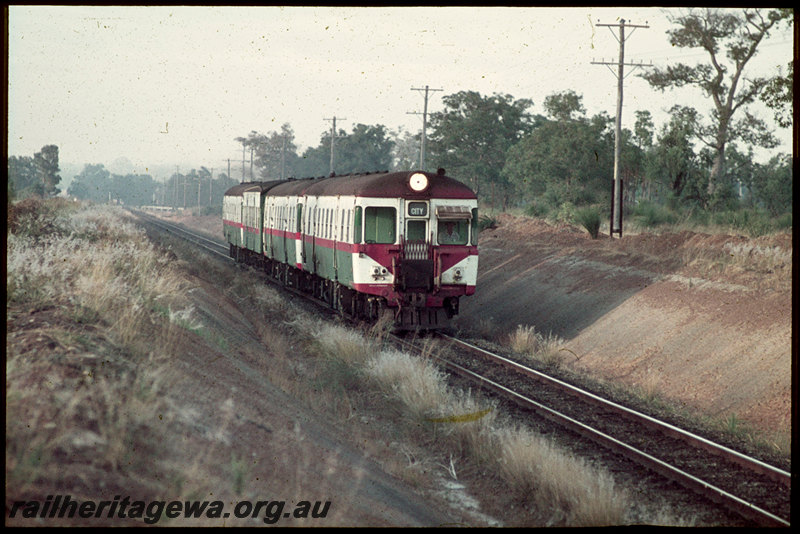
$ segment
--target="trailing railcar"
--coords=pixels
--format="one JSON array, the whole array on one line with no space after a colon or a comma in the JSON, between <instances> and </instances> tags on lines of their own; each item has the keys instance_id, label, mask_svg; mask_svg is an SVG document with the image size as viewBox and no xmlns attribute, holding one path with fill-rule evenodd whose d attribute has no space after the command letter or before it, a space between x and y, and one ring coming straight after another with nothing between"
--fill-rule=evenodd
<instances>
[{"instance_id":1,"label":"trailing railcar","mask_svg":"<svg viewBox=\"0 0 800 534\"><path fill-rule=\"evenodd\" d=\"M326 178L238 184L226 192L223 206L224 232L234 258L264 268L271 276L285 284L313 294L346 314L372 320L386 313L392 314L397 327L435 328L457 313L459 297L474 294L477 275L477 198L470 188L444 174L413 171L336 176ZM260 221L253 218L260 208Z\"/></svg>"}]
</instances>

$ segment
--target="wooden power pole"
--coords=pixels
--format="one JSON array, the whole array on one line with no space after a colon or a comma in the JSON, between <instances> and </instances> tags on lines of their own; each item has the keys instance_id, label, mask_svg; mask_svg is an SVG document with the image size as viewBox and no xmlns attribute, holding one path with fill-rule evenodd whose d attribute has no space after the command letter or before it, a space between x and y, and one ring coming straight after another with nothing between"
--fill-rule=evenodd
<instances>
[{"instance_id":1,"label":"wooden power pole","mask_svg":"<svg viewBox=\"0 0 800 534\"><path fill-rule=\"evenodd\" d=\"M623 92L624 66L638 67L649 66L639 63L624 63L625 30L626 26L624 18L617 24L597 24L597 26L618 27L619 31L618 41L620 45L618 62L592 61L592 64L608 65L616 65L618 69L616 74L618 81L617 109L615 125L615 142L613 187L610 232L612 238L615 232L622 236L622 189L620 177L621 131ZM628 24L627 28L650 28L646 25L634 25Z\"/></svg>"},{"instance_id":2,"label":"wooden power pole","mask_svg":"<svg viewBox=\"0 0 800 534\"><path fill-rule=\"evenodd\" d=\"M429 91L441 91L444 89L430 89L428 85L423 88L412 88L412 90L419 91L424 91L424 95L423 122L420 150L420 169L424 171L425 169L425 156L426 140L427 118L428 95ZM409 114L415 114L419 115L421 113L415 112L406 112Z\"/></svg>"},{"instance_id":3,"label":"wooden power pole","mask_svg":"<svg viewBox=\"0 0 800 534\"><path fill-rule=\"evenodd\" d=\"M332 119L323 119L332 121L331 147L330 164L330 175L333 175L335 171L334 162L335 164L334 148L334 144L336 136L336 121L337 119L335 115ZM339 120L347 120L346 118Z\"/></svg>"}]
</instances>

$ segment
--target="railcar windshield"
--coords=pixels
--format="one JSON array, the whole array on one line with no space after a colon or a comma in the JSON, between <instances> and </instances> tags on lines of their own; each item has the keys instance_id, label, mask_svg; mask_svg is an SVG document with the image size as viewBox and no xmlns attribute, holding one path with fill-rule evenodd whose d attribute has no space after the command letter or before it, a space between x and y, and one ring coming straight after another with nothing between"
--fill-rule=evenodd
<instances>
[{"instance_id":1,"label":"railcar windshield","mask_svg":"<svg viewBox=\"0 0 800 534\"><path fill-rule=\"evenodd\" d=\"M437 231L438 237L438 243L441 245L466 245L468 237L469 220L440 220L438 222L438 227Z\"/></svg>"},{"instance_id":2,"label":"railcar windshield","mask_svg":"<svg viewBox=\"0 0 800 534\"><path fill-rule=\"evenodd\" d=\"M424 220L408 220L407 223L406 235L405 237L406 241L425 241L426 237L426 228L427 222Z\"/></svg>"},{"instance_id":3,"label":"railcar windshield","mask_svg":"<svg viewBox=\"0 0 800 534\"><path fill-rule=\"evenodd\" d=\"M392 207L366 207L364 211L364 239L366 243L393 244L396 240L396 209Z\"/></svg>"}]
</instances>

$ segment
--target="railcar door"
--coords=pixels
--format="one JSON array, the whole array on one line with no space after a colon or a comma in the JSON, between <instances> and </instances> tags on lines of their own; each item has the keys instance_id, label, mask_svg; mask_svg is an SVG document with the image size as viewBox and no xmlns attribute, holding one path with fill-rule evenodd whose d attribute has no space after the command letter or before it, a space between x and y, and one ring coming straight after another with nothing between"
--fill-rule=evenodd
<instances>
[{"instance_id":1,"label":"railcar door","mask_svg":"<svg viewBox=\"0 0 800 534\"><path fill-rule=\"evenodd\" d=\"M308 201L306 207L305 225L303 239L303 270L311 273L315 273L314 265L315 261L314 250L314 244L317 227L317 220L318 208L314 202Z\"/></svg>"},{"instance_id":2,"label":"railcar door","mask_svg":"<svg viewBox=\"0 0 800 534\"><path fill-rule=\"evenodd\" d=\"M427 201L407 201L404 209L405 223L401 259L395 277L396 285L404 291L428 291L432 289L434 264L431 254L430 227L430 207Z\"/></svg>"},{"instance_id":3,"label":"railcar door","mask_svg":"<svg viewBox=\"0 0 800 534\"><path fill-rule=\"evenodd\" d=\"M301 268L303 262L302 255L302 242L304 230L303 229L303 204L298 200L295 213L295 222L294 231L296 235L296 239L294 241L294 256L292 259L294 267Z\"/></svg>"}]
</instances>

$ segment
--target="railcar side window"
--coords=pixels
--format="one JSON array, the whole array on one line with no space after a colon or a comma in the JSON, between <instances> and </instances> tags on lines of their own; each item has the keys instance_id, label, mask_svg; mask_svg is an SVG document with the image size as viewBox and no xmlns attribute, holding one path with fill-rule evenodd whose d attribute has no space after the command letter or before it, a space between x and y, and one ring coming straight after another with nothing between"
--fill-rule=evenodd
<instances>
[{"instance_id":1,"label":"railcar side window","mask_svg":"<svg viewBox=\"0 0 800 534\"><path fill-rule=\"evenodd\" d=\"M362 229L362 210L361 206L356 206L354 214L354 228L353 233L354 239L354 243L358 244L361 243Z\"/></svg>"},{"instance_id":2,"label":"railcar side window","mask_svg":"<svg viewBox=\"0 0 800 534\"><path fill-rule=\"evenodd\" d=\"M367 207L365 210L365 227L364 238L366 243L391 244L395 242L396 236L396 209L392 207Z\"/></svg>"},{"instance_id":3,"label":"railcar side window","mask_svg":"<svg viewBox=\"0 0 800 534\"><path fill-rule=\"evenodd\" d=\"M478 208L472 208L471 231L471 245L477 246L478 242L478 235L479 231L478 222Z\"/></svg>"},{"instance_id":4,"label":"railcar side window","mask_svg":"<svg viewBox=\"0 0 800 534\"><path fill-rule=\"evenodd\" d=\"M303 207L302 203L297 205L296 220L296 231L298 234L301 233L302 227L302 219Z\"/></svg>"}]
</instances>

